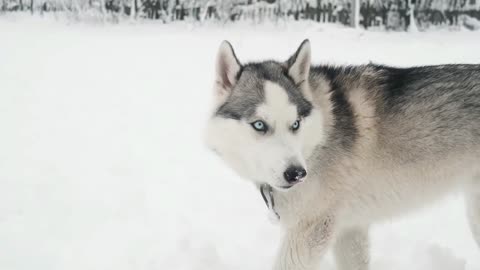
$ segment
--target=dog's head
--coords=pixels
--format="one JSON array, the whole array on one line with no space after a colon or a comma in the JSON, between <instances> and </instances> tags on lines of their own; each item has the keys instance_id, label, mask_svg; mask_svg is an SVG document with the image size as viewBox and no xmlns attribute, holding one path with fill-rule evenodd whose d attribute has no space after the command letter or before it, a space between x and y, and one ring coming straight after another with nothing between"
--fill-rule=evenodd
<instances>
[{"instance_id":1,"label":"dog's head","mask_svg":"<svg viewBox=\"0 0 480 270\"><path fill-rule=\"evenodd\" d=\"M207 126L207 145L216 152L241 176L257 183L266 183L280 190L285 190L305 180L308 174L306 160L313 150L322 140L322 114L312 103L309 86L310 58L310 46L309 41L305 40L294 54L285 62L267 61L242 65L237 58L231 45L226 40L221 44L218 54L216 66L215 94L215 110Z\"/></svg>"}]
</instances>

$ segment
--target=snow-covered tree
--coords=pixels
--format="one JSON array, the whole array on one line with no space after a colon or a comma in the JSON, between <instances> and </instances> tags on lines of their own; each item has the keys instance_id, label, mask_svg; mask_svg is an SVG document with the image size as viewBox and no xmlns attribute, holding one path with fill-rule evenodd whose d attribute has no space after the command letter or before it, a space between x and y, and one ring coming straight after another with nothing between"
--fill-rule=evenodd
<instances>
[{"instance_id":1,"label":"snow-covered tree","mask_svg":"<svg viewBox=\"0 0 480 270\"><path fill-rule=\"evenodd\" d=\"M352 0L351 15L351 26L354 28L358 28L360 23L360 0Z\"/></svg>"},{"instance_id":2,"label":"snow-covered tree","mask_svg":"<svg viewBox=\"0 0 480 270\"><path fill-rule=\"evenodd\" d=\"M416 20L414 16L415 10L415 5L416 4L412 3L412 0L408 0L409 2L409 15L408 13L409 19L409 27L407 30L410 32L418 32L418 29L416 24Z\"/></svg>"}]
</instances>

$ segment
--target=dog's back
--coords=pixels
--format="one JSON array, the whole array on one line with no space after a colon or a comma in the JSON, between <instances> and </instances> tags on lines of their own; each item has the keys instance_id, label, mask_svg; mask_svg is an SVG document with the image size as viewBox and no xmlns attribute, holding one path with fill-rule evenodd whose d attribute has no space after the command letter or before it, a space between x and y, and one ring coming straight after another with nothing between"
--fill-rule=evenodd
<instances>
[{"instance_id":1,"label":"dog's back","mask_svg":"<svg viewBox=\"0 0 480 270\"><path fill-rule=\"evenodd\" d=\"M349 209L359 215L358 219L372 220L372 216L387 217L439 197L456 186L465 185L465 180L478 175L480 164L480 65L455 65L418 67L403 69L372 65L356 67L340 68L322 66L313 69L312 79L323 78L328 84L329 98L333 105L332 116L334 124L329 146L326 147L329 157L328 162L322 162L325 153L318 152L319 168L323 175L336 180L326 184L331 189L343 189ZM330 157L336 155L342 156L333 162Z\"/></svg>"},{"instance_id":2,"label":"dog's back","mask_svg":"<svg viewBox=\"0 0 480 270\"><path fill-rule=\"evenodd\" d=\"M415 162L420 159L431 158L441 158L445 155L460 154L466 151L472 153L472 150L478 154L480 147L480 65L448 65L446 66L420 67L407 69L384 68L386 75L376 108L380 121L379 132L381 145L387 149L400 150L393 154L403 162Z\"/></svg>"}]
</instances>

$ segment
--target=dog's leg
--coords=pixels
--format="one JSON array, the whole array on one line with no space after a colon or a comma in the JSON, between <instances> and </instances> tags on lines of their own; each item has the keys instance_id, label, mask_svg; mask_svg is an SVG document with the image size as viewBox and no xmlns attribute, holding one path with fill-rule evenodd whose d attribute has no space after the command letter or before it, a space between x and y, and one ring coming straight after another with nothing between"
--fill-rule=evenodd
<instances>
[{"instance_id":1,"label":"dog's leg","mask_svg":"<svg viewBox=\"0 0 480 270\"><path fill-rule=\"evenodd\" d=\"M473 234L474 238L479 246L480 248L480 178L476 178L472 185L467 189L466 195L467 213L470 225L471 230Z\"/></svg>"},{"instance_id":2,"label":"dog's leg","mask_svg":"<svg viewBox=\"0 0 480 270\"><path fill-rule=\"evenodd\" d=\"M284 238L275 263L274 270L310 270L315 269L320 259L322 258L332 239L334 228L334 219L330 216L316 220L313 222L305 222L287 230L286 234Z\"/></svg>"},{"instance_id":3,"label":"dog's leg","mask_svg":"<svg viewBox=\"0 0 480 270\"><path fill-rule=\"evenodd\" d=\"M337 264L339 270L367 270L369 266L369 249L368 228L361 228L360 227L346 230L340 233L337 238L334 247L334 253Z\"/></svg>"}]
</instances>

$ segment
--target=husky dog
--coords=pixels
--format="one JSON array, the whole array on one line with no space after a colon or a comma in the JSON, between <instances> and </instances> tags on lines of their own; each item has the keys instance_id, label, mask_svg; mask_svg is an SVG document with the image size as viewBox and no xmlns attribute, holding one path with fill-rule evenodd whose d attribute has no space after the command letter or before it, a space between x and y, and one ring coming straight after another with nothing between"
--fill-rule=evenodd
<instances>
[{"instance_id":1,"label":"husky dog","mask_svg":"<svg viewBox=\"0 0 480 270\"><path fill-rule=\"evenodd\" d=\"M285 229L285 235L274 266L275 270L314 269L328 248L332 247L339 270L368 270L369 258L368 228L372 224L426 204L454 190L465 190L471 229L476 240L480 245L480 65L451 65L398 68L372 64L346 67L312 66L310 43L306 39L286 62L269 61L241 64L237 58L231 45L224 41L219 48L214 89L215 110L207 125L207 144L231 167L241 176L252 181L260 187L269 205L279 217L281 226Z\"/></svg>"}]
</instances>

